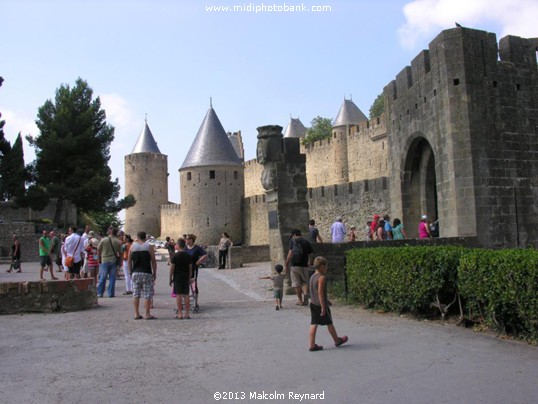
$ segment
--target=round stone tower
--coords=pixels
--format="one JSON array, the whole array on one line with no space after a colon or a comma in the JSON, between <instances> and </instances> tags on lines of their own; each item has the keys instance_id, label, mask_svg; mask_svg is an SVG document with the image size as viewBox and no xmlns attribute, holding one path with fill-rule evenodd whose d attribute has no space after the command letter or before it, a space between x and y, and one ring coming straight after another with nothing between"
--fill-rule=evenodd
<instances>
[{"instance_id":1,"label":"round stone tower","mask_svg":"<svg viewBox=\"0 0 538 404\"><path fill-rule=\"evenodd\" d=\"M167 155L161 154L146 121L143 129L131 154L125 156L125 195L133 194L137 203L132 207L126 210L124 231L134 237L138 231L144 231L149 235L159 237L161 232L160 213L160 206L168 203L168 184Z\"/></svg>"},{"instance_id":2,"label":"round stone tower","mask_svg":"<svg viewBox=\"0 0 538 404\"><path fill-rule=\"evenodd\" d=\"M344 101L334 122L331 140L334 156L333 160L334 164L334 170L332 180L336 183L349 182L347 139L350 134L350 126L359 124L359 123L368 120L362 112L351 100L344 99Z\"/></svg>"},{"instance_id":3,"label":"round stone tower","mask_svg":"<svg viewBox=\"0 0 538 404\"><path fill-rule=\"evenodd\" d=\"M197 242L209 245L218 244L222 232L227 232L234 243L242 241L242 201L244 197L244 168L240 158L231 143L214 110L211 105L206 115L182 166L179 170L180 176L181 204L181 234L192 233L197 236Z\"/></svg>"}]
</instances>

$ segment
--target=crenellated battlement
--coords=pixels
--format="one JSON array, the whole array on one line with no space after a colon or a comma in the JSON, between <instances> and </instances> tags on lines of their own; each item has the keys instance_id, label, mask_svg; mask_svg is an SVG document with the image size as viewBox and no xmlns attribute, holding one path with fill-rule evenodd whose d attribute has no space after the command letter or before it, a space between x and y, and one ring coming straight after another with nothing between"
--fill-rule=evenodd
<instances>
[{"instance_id":1,"label":"crenellated battlement","mask_svg":"<svg viewBox=\"0 0 538 404\"><path fill-rule=\"evenodd\" d=\"M169 214L173 214L180 211L181 207L181 204L164 204L159 207L161 207L161 211L166 213Z\"/></svg>"},{"instance_id":2,"label":"crenellated battlement","mask_svg":"<svg viewBox=\"0 0 538 404\"><path fill-rule=\"evenodd\" d=\"M145 152L147 153L140 153L130 154L125 156L125 161L137 162L144 161L144 162L150 160L162 161L166 162L167 160L167 155L162 154L158 153L149 153Z\"/></svg>"},{"instance_id":3,"label":"crenellated battlement","mask_svg":"<svg viewBox=\"0 0 538 404\"><path fill-rule=\"evenodd\" d=\"M384 89L387 132L389 170L391 174L391 210L414 228L422 212L436 214L444 225L443 236L478 236L487 246L525 245L521 240L536 240L535 231L529 224L529 217L533 216L528 207L533 205L531 194L525 184L536 176L536 129L538 125L538 73L536 55L538 40L509 36L502 38L498 44L494 33L466 28L456 28L443 31L430 42L428 49L421 52ZM416 179L423 178L420 187L415 189ZM487 228L491 230L484 233L477 230ZM516 229L510 227L517 222ZM528 218L522 221L519 216Z\"/></svg>"}]
</instances>

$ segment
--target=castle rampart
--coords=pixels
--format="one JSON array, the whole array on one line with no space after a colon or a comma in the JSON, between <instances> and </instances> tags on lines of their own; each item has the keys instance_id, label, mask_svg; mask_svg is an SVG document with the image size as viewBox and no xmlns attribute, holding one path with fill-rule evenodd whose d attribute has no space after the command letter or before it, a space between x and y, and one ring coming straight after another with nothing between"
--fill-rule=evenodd
<instances>
[{"instance_id":1,"label":"castle rampart","mask_svg":"<svg viewBox=\"0 0 538 404\"><path fill-rule=\"evenodd\" d=\"M347 226L353 225L357 227L358 237L361 238L363 229L374 213L383 214L390 213L389 181L387 177L378 178L340 184L335 184L308 189L306 197L309 207L310 217L316 220L316 224L319 229L324 241L330 241L330 227L338 215L343 217ZM268 244L268 218L267 205L265 201L265 195L257 195L245 198L243 208L244 235L243 239L245 244L253 245ZM307 234L308 222L300 229Z\"/></svg>"},{"instance_id":2,"label":"castle rampart","mask_svg":"<svg viewBox=\"0 0 538 404\"><path fill-rule=\"evenodd\" d=\"M160 212L161 214L161 228L160 237L164 239L167 236L177 240L179 236L183 234L181 229L181 204L166 204L161 206Z\"/></svg>"},{"instance_id":3,"label":"castle rampart","mask_svg":"<svg viewBox=\"0 0 538 404\"><path fill-rule=\"evenodd\" d=\"M422 213L439 216L442 236L478 236L480 242L488 246L518 246L536 243L536 222L532 200L538 195L534 181L537 176L537 151L538 81L536 63L536 51L532 41L515 37L504 37L500 43L500 62L495 34L463 28L442 31L430 44L428 51L421 52L384 90L385 99L389 152L389 174L391 178L391 203L393 214L401 216L414 227Z\"/></svg>"},{"instance_id":4,"label":"castle rampart","mask_svg":"<svg viewBox=\"0 0 538 404\"><path fill-rule=\"evenodd\" d=\"M385 114L372 120L363 122L358 125L346 126L334 128L332 138L317 141L310 145L301 147L301 151L306 154L306 167L308 187L314 188L326 185L345 183L386 176L388 171L388 148L386 136Z\"/></svg>"}]
</instances>

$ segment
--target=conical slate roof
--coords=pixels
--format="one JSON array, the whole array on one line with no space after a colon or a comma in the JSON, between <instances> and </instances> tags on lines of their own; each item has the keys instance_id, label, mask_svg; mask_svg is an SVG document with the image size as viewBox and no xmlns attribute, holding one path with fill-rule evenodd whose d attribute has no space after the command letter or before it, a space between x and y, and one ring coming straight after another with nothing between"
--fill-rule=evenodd
<instances>
[{"instance_id":1,"label":"conical slate roof","mask_svg":"<svg viewBox=\"0 0 538 404\"><path fill-rule=\"evenodd\" d=\"M290 121L284 133L284 137L299 138L301 138L305 137L307 129L306 128L302 123L299 118L295 119L290 117Z\"/></svg>"},{"instance_id":2,"label":"conical slate roof","mask_svg":"<svg viewBox=\"0 0 538 404\"><path fill-rule=\"evenodd\" d=\"M160 151L154 138L148 126L146 121L143 129L140 134L131 154L140 153L156 153L160 154Z\"/></svg>"},{"instance_id":3,"label":"conical slate roof","mask_svg":"<svg viewBox=\"0 0 538 404\"><path fill-rule=\"evenodd\" d=\"M241 166L241 162L224 129L213 108L210 107L205 117L186 157L180 170L193 167L205 166L224 165Z\"/></svg>"},{"instance_id":4,"label":"conical slate roof","mask_svg":"<svg viewBox=\"0 0 538 404\"><path fill-rule=\"evenodd\" d=\"M345 99L334 122L333 127L343 126L348 125L356 125L362 122L367 120L366 116L363 113L355 104L352 100Z\"/></svg>"}]
</instances>

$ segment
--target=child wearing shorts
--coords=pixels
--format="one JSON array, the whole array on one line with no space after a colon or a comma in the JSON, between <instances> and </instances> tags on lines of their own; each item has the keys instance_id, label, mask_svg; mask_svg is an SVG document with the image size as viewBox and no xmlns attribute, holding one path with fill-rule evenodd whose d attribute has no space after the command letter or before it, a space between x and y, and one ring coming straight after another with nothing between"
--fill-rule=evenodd
<instances>
[{"instance_id":1,"label":"child wearing shorts","mask_svg":"<svg viewBox=\"0 0 538 404\"><path fill-rule=\"evenodd\" d=\"M276 310L280 310L278 309L283 307L282 306L283 287L284 281L285 276L282 274L283 270L283 265L278 264L274 267L277 274L272 276L261 277L258 279L269 279L273 281L273 285L274 295L276 306Z\"/></svg>"},{"instance_id":2,"label":"child wearing shorts","mask_svg":"<svg viewBox=\"0 0 538 404\"><path fill-rule=\"evenodd\" d=\"M316 334L318 325L326 326L337 347L349 341L347 336L339 337L333 324L329 306L333 304L327 299L327 283L326 279L327 265L327 260L320 256L315 258L314 263L315 272L310 279L310 288L311 300L310 304L311 316L311 323L309 333L310 352L323 350L323 346L315 344Z\"/></svg>"}]
</instances>

